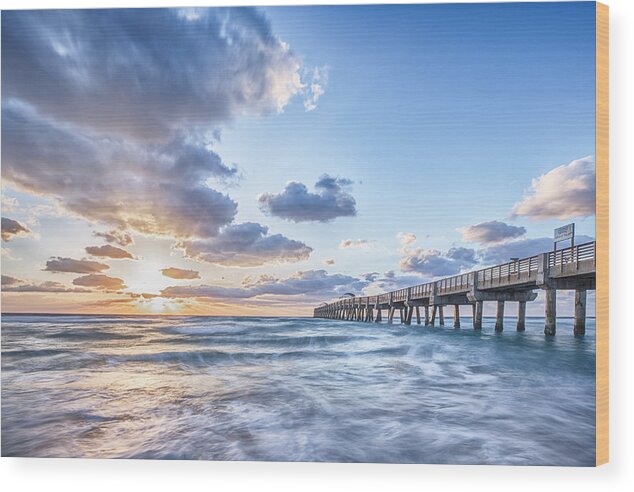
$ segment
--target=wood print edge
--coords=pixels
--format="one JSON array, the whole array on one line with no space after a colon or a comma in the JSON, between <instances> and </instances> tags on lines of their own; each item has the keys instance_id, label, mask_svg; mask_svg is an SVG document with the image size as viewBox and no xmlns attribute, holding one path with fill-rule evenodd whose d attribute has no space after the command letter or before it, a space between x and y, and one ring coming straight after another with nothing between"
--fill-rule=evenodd
<instances>
[{"instance_id":1,"label":"wood print edge","mask_svg":"<svg viewBox=\"0 0 634 492\"><path fill-rule=\"evenodd\" d=\"M597 282L596 287L596 461L597 466L607 463L609 459L609 33L609 6L596 2L596 9L596 179L597 190L596 197Z\"/></svg>"}]
</instances>

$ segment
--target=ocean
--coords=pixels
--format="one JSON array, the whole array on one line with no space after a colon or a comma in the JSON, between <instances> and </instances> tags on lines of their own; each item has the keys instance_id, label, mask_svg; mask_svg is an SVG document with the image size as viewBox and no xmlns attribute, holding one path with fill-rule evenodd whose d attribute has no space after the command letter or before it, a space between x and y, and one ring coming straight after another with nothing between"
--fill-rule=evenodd
<instances>
[{"instance_id":1,"label":"ocean","mask_svg":"<svg viewBox=\"0 0 634 492\"><path fill-rule=\"evenodd\" d=\"M393 325L301 318L2 315L2 456L110 458L483 464L594 466L595 457L595 320L589 318L586 337L572 336L572 319L558 319L558 334L552 338L543 336L543 319L527 318L526 333L516 333L513 318L507 318L504 332L495 334L493 318L485 318L482 332L472 330L471 318L462 318L462 328L436 327Z\"/></svg>"}]
</instances>

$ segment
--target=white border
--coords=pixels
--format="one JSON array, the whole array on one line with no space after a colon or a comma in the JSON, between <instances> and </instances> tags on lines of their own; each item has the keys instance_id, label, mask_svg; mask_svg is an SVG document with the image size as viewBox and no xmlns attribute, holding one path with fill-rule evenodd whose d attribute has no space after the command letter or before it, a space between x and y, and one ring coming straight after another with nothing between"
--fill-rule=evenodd
<instances>
[{"instance_id":1,"label":"white border","mask_svg":"<svg viewBox=\"0 0 634 492\"><path fill-rule=\"evenodd\" d=\"M628 376L633 376L634 327L632 321L631 283L625 281L634 277L634 262L627 260L634 240L631 218L634 211L634 155L632 148L634 129L634 70L632 66L634 47L634 2L630 0L607 0L610 7L610 96L611 104L610 135L611 139L610 160L611 297L610 308L611 444L610 463L598 469L429 465L388 465L226 462L181 462L118 460L84 460L4 458L0 460L0 485L5 491L84 492L118 492L123 490L185 492L212 491L226 492L241 491L310 491L329 492L333 490L384 492L418 490L469 492L571 490L577 492L607 490L634 490L634 424L634 386ZM140 7L186 5L284 5L345 3L337 0L308 1L304 0L221 0L151 0L86 0L82 1L54 0L0 0L0 8ZM407 3L411 2L348 0L349 4L388 3ZM449 3L428 0L424 3Z\"/></svg>"}]
</instances>

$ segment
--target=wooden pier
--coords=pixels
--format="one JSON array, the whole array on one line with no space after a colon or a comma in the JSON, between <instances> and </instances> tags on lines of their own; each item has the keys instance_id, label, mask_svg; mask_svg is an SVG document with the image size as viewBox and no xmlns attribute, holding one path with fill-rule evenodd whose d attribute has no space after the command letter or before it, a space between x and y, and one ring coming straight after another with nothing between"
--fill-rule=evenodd
<instances>
[{"instance_id":1,"label":"wooden pier","mask_svg":"<svg viewBox=\"0 0 634 492\"><path fill-rule=\"evenodd\" d=\"M586 291L596 289L596 242L589 242L478 270L374 296L346 297L321 305L314 310L314 317L343 320L370 322L381 322L385 311L388 325L393 323L395 313L399 314L400 322L410 326L415 315L416 323L434 326L437 320L440 325L445 325L444 306L453 306L453 327L460 328L460 306L470 306L473 319L473 329L482 330L483 303L491 301L497 304L495 331L503 331L505 302L518 302L517 331L525 331L526 303L536 300L537 294L536 289L545 290L545 335L556 334L556 299L558 290L575 290L575 306L574 335L584 335L586 318Z\"/></svg>"}]
</instances>

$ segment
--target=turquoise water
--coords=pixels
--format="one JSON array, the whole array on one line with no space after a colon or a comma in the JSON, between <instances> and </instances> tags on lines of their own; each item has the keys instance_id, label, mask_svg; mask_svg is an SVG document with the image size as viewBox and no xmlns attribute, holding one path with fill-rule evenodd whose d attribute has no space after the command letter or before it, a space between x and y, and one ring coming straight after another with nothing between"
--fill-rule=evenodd
<instances>
[{"instance_id":1,"label":"turquoise water","mask_svg":"<svg viewBox=\"0 0 634 492\"><path fill-rule=\"evenodd\" d=\"M38 316L2 315L2 456L10 456L423 463L471 463L590 466L594 464L595 414L595 327L590 318L586 337L573 337L571 319L559 319L556 337L543 337L543 319L528 319L526 333L514 332L514 319L506 318L506 332L494 333L492 319L485 319L483 332L473 331L470 318L462 318L462 329L376 324L315 319L263 318Z\"/></svg>"}]
</instances>

